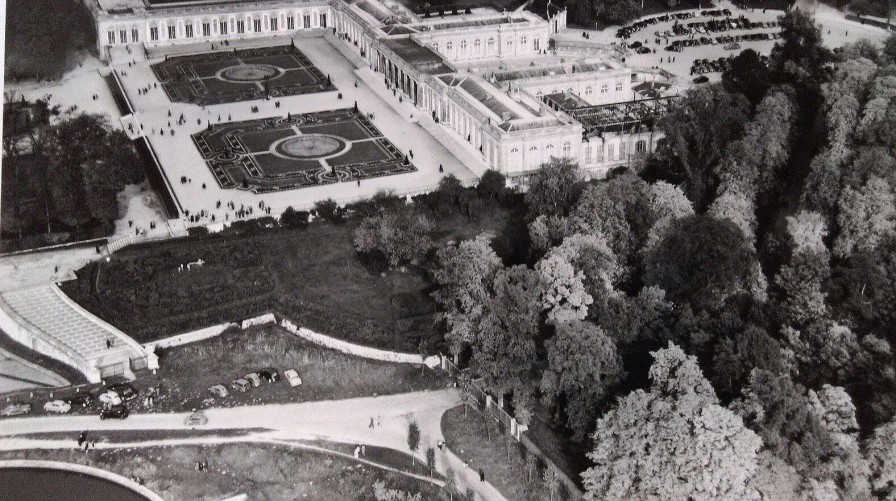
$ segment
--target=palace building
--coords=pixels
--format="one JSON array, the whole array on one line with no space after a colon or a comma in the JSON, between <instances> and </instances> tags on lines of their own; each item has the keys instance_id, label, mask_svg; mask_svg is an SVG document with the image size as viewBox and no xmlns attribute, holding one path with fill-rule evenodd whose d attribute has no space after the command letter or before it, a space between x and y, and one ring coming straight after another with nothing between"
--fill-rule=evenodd
<instances>
[{"instance_id":1,"label":"palace building","mask_svg":"<svg viewBox=\"0 0 896 501\"><path fill-rule=\"evenodd\" d=\"M537 13L521 8L511 12L499 12L491 8L474 8L466 11L415 13L393 0L208 0L204 1L150 0L88 0L96 20L98 50L104 59L131 58L134 53L154 58L196 43L196 52L209 51L210 44L237 43L254 38L295 37L316 30L381 75L389 87L447 129L461 145L480 157L486 165L513 177L524 177L552 157L575 160L594 177L602 177L613 167L635 163L653 151L661 134L654 126L672 98L639 93L644 83L662 80L658 75L627 68L615 47L601 44L575 44L555 42L551 37L566 27L566 11L548 4L546 11Z\"/></svg>"}]
</instances>

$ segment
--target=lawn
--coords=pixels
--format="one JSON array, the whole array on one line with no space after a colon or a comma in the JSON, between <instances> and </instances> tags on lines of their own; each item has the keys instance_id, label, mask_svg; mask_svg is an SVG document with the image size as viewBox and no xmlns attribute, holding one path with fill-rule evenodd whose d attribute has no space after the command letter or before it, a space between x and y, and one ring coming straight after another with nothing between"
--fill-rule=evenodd
<instances>
[{"instance_id":1,"label":"lawn","mask_svg":"<svg viewBox=\"0 0 896 501\"><path fill-rule=\"evenodd\" d=\"M439 488L431 484L354 462L348 459L316 452L292 449L285 446L237 444L236 445L188 446L115 450L99 450L88 453L74 450L32 450L0 452L0 459L40 459L84 464L109 470L127 477L138 476L143 478L147 487L170 501L187 500L191 501L218 500L242 493L249 494L251 499L364 500L373 500L373 483L383 481L390 488L421 494L424 500L438 499ZM195 464L200 460L208 462L208 472L196 471Z\"/></svg>"},{"instance_id":2,"label":"lawn","mask_svg":"<svg viewBox=\"0 0 896 501\"><path fill-rule=\"evenodd\" d=\"M245 331L235 330L203 341L159 351L160 367L156 374L143 373L131 384L141 395L127 404L131 412L181 412L202 408L313 401L405 393L429 389L436 390L448 386L449 380L443 372L402 364L373 361L352 356L311 344L276 326L266 324ZM207 388L217 384L229 385L231 381L265 367L273 367L282 373L285 369L296 369L304 383L294 388L283 380L273 383L265 383L244 393L234 391L226 398L212 397ZM52 398L63 398L76 392L70 389L36 389L32 392L23 392L13 401L32 403L33 414L43 414L42 404ZM159 393L150 409L143 400L151 387L158 389ZM72 414L97 414L96 406L85 409L73 408ZM81 388L97 396L101 391L100 384Z\"/></svg>"},{"instance_id":3,"label":"lawn","mask_svg":"<svg viewBox=\"0 0 896 501\"><path fill-rule=\"evenodd\" d=\"M437 348L442 338L435 321L436 305L430 295L433 287L425 270L415 266L389 271L362 261L353 249L352 234L359 217L338 225L318 221L306 229L234 230L224 234L200 236L127 248L116 253L109 263L92 264L78 271L77 280L63 283L63 290L82 306L142 342L153 340L227 321L235 321L273 310L312 330L362 344L417 353L422 343ZM502 234L513 218L510 211L497 207L487 207L477 222L455 213L440 219L434 235L437 245L487 232ZM178 265L203 259L206 265L178 274Z\"/></svg>"},{"instance_id":4,"label":"lawn","mask_svg":"<svg viewBox=\"0 0 896 501\"><path fill-rule=\"evenodd\" d=\"M477 410L468 407L465 416L464 405L446 411L442 418L441 425L447 447L476 471L482 470L485 474L485 479L497 488L509 500L547 500L550 496L542 481L542 473L543 465L537 465L530 478L526 459L529 453L515 440L499 430L497 422L485 417ZM554 499L565 499L555 495Z\"/></svg>"}]
</instances>

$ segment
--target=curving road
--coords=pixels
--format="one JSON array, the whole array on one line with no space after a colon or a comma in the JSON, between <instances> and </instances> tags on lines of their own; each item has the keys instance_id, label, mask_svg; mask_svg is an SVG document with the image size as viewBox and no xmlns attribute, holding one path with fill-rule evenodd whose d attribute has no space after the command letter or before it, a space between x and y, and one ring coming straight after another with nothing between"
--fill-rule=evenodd
<instances>
[{"instance_id":1,"label":"curving road","mask_svg":"<svg viewBox=\"0 0 896 501\"><path fill-rule=\"evenodd\" d=\"M253 437L266 440L322 439L338 442L375 445L408 452L407 441L408 422L417 421L421 433L420 446L416 455L425 463L425 451L431 447L436 449L436 467L444 475L451 469L461 492L472 488L477 494L477 500L504 501L504 497L489 483L479 481L477 473L466 466L449 451L441 452L436 447L438 441L443 439L441 432L441 417L444 412L460 403L460 395L456 388L386 396L291 404L263 405L204 410L209 419L203 430L269 429L263 433L253 433ZM160 413L156 414L134 414L124 420L101 420L96 416L59 416L0 419L0 450L12 450L30 448L71 448L78 432L102 430L186 430L183 422L188 413ZM72 431L72 441L40 440L13 437L17 435ZM247 437L216 437L217 441L245 441ZM160 441L151 441L144 445L159 445ZM373 418L374 428L369 427ZM129 446L140 446L132 442Z\"/></svg>"}]
</instances>

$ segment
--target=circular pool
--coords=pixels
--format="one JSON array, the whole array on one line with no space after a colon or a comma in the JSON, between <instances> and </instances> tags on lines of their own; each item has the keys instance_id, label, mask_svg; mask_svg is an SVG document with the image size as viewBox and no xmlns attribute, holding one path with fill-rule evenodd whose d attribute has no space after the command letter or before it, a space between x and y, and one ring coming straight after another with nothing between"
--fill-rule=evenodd
<instances>
[{"instance_id":1,"label":"circular pool","mask_svg":"<svg viewBox=\"0 0 896 501\"><path fill-rule=\"evenodd\" d=\"M275 66L264 64L248 64L246 65L239 65L226 68L220 72L220 77L223 79L238 82L257 82L269 80L280 75L281 70Z\"/></svg>"},{"instance_id":2,"label":"circular pool","mask_svg":"<svg viewBox=\"0 0 896 501\"><path fill-rule=\"evenodd\" d=\"M81 501L89 499L95 501L147 501L151 499L118 483L85 472L43 467L2 467L0 471L0 499L39 501Z\"/></svg>"},{"instance_id":3,"label":"circular pool","mask_svg":"<svg viewBox=\"0 0 896 501\"><path fill-rule=\"evenodd\" d=\"M275 151L286 157L305 159L315 158L327 156L343 149L345 145L342 141L330 136L310 134L301 136L289 138L279 143L275 147Z\"/></svg>"}]
</instances>

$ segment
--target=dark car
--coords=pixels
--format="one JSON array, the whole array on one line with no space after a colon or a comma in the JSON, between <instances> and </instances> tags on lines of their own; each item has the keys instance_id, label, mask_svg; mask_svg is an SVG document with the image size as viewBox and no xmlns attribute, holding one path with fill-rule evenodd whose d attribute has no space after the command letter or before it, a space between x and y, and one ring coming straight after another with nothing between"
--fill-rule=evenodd
<instances>
[{"instance_id":1,"label":"dark car","mask_svg":"<svg viewBox=\"0 0 896 501\"><path fill-rule=\"evenodd\" d=\"M705 83L709 81L709 78L704 75L702 75L693 79L693 82L697 84Z\"/></svg>"},{"instance_id":2,"label":"dark car","mask_svg":"<svg viewBox=\"0 0 896 501\"><path fill-rule=\"evenodd\" d=\"M124 419L128 417L129 413L128 408L124 405L117 405L111 407L107 409L102 410L99 417L103 420L111 418L118 419Z\"/></svg>"},{"instance_id":3,"label":"dark car","mask_svg":"<svg viewBox=\"0 0 896 501\"><path fill-rule=\"evenodd\" d=\"M257 371L257 374L263 379L270 383L277 382L280 378L279 372L274 368L268 367Z\"/></svg>"},{"instance_id":4,"label":"dark car","mask_svg":"<svg viewBox=\"0 0 896 501\"><path fill-rule=\"evenodd\" d=\"M107 390L115 391L123 400L128 401L132 400L138 396L138 391L129 384L127 383L118 383L107 386Z\"/></svg>"},{"instance_id":5,"label":"dark car","mask_svg":"<svg viewBox=\"0 0 896 501\"><path fill-rule=\"evenodd\" d=\"M78 407L85 408L93 404L95 398L89 393L85 392L83 393L79 393L62 399L73 407Z\"/></svg>"}]
</instances>

